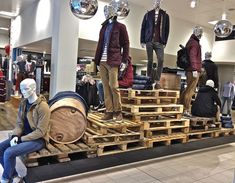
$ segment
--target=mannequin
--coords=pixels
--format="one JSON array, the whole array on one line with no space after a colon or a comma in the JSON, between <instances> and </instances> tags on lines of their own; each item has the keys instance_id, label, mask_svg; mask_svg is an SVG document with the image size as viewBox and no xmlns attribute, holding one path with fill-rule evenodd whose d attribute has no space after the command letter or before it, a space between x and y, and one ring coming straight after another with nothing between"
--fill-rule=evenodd
<instances>
[{"instance_id":1,"label":"mannequin","mask_svg":"<svg viewBox=\"0 0 235 183\"><path fill-rule=\"evenodd\" d=\"M104 91L104 95L106 110L105 115L100 119L102 120L109 121L115 119L116 122L121 122L123 119L121 109L122 111L121 104L120 92L118 89L119 85L118 84L118 71L120 66L122 70L125 69L126 65L129 55L129 39L127 31L125 25L117 22L117 14L115 10L112 6L104 6L104 14L106 19L101 28L95 58L95 62L99 67L101 78L103 85Z\"/></svg>"},{"instance_id":2,"label":"mannequin","mask_svg":"<svg viewBox=\"0 0 235 183\"><path fill-rule=\"evenodd\" d=\"M143 19L141 29L141 36L140 41L143 48L146 46L147 56L148 60L147 69L147 74L150 78L153 74L153 51L155 51L157 58L157 63L156 78L152 78L153 82L155 79L155 89L160 89L160 79L163 67L164 57L164 49L167 43L169 32L169 27L170 23L168 14L160 8L162 0L155 0L154 3L154 9L146 13Z\"/></svg>"},{"instance_id":3,"label":"mannequin","mask_svg":"<svg viewBox=\"0 0 235 183\"><path fill-rule=\"evenodd\" d=\"M34 78L34 72L36 68L36 63L33 59L32 61L32 56L30 53L27 57L26 64L26 68L27 78Z\"/></svg>"},{"instance_id":4,"label":"mannequin","mask_svg":"<svg viewBox=\"0 0 235 183\"><path fill-rule=\"evenodd\" d=\"M227 112L224 114L229 115L231 115L231 108L232 102L234 98L235 93L235 89L234 84L230 81L229 81L225 83L223 87L222 94L222 104L221 113L223 114L224 107L226 102L227 102Z\"/></svg>"},{"instance_id":5,"label":"mannequin","mask_svg":"<svg viewBox=\"0 0 235 183\"><path fill-rule=\"evenodd\" d=\"M16 85L15 87L16 95L18 95L19 88L20 82L26 78L26 60L23 60L23 55L19 55L21 56L18 56L15 64L16 66L15 70L16 74Z\"/></svg>"},{"instance_id":6,"label":"mannequin","mask_svg":"<svg viewBox=\"0 0 235 183\"><path fill-rule=\"evenodd\" d=\"M4 169L1 180L1 183L7 183L11 181L15 183L22 181L22 179L17 173L15 169L16 163L16 157L19 156L25 155L32 152L38 151L45 147L47 141L49 143L49 137L48 133L49 125L50 114L50 110L45 98L42 96L37 97L36 92L36 84L34 80L27 78L20 83L20 87L22 94L24 98L21 102L19 108L16 126L10 139L8 139L0 143L0 162Z\"/></svg>"},{"instance_id":7,"label":"mannequin","mask_svg":"<svg viewBox=\"0 0 235 183\"><path fill-rule=\"evenodd\" d=\"M202 66L204 69L206 73L206 79L209 80L209 79L214 81L215 87L218 91L219 85L218 80L219 82L218 73L218 68L216 64L211 60L212 54L211 52L206 52L205 55L205 59L202 64Z\"/></svg>"},{"instance_id":8,"label":"mannequin","mask_svg":"<svg viewBox=\"0 0 235 183\"><path fill-rule=\"evenodd\" d=\"M190 106L192 98L193 94L194 96L195 91L198 81L202 66L201 53L201 47L199 42L202 36L203 32L203 31L202 27L197 26L193 28L193 33L190 38L186 45L186 47L188 51L190 59L190 63L191 63L189 68L187 68L186 73L186 77L187 87L183 92L181 95L181 102L184 106L184 116L189 117L191 117L190 110Z\"/></svg>"}]
</instances>

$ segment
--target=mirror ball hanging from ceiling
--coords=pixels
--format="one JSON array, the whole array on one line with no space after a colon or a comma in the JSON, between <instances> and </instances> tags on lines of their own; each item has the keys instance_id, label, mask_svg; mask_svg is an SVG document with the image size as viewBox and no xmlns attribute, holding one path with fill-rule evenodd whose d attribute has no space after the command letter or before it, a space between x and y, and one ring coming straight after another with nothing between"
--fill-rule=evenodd
<instances>
[{"instance_id":1,"label":"mirror ball hanging from ceiling","mask_svg":"<svg viewBox=\"0 0 235 183\"><path fill-rule=\"evenodd\" d=\"M214 32L217 37L222 38L228 37L232 32L233 30L233 25L227 20L221 20L217 22L214 27Z\"/></svg>"},{"instance_id":2,"label":"mirror ball hanging from ceiling","mask_svg":"<svg viewBox=\"0 0 235 183\"><path fill-rule=\"evenodd\" d=\"M112 0L110 4L110 5L114 7L114 8L117 12L117 16L118 14L117 18L119 19L123 19L127 17L130 11L129 4L127 0Z\"/></svg>"},{"instance_id":3,"label":"mirror ball hanging from ceiling","mask_svg":"<svg viewBox=\"0 0 235 183\"><path fill-rule=\"evenodd\" d=\"M70 0L70 7L73 14L77 17L84 20L92 18L96 13L98 9L98 1L96 0Z\"/></svg>"}]
</instances>

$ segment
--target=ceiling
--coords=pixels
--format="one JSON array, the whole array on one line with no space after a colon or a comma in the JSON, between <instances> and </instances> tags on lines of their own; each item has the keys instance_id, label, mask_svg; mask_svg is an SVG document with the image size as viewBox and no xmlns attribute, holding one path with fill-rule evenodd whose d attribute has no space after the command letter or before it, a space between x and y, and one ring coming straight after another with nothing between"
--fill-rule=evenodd
<instances>
[{"instance_id":1,"label":"ceiling","mask_svg":"<svg viewBox=\"0 0 235 183\"><path fill-rule=\"evenodd\" d=\"M194 9L190 8L190 0L163 0L162 9L166 10L170 16L172 16L188 21L192 22L196 25L201 25L212 29L213 25L208 24L209 21L220 20L223 12L226 12L228 20L232 22L233 26L235 23L235 0L199 0L198 6ZM16 12L18 9L21 13L25 8L39 0L0 0L0 11L11 11ZM51 39L46 39L44 40L27 45L27 50L37 51L50 53L51 49ZM78 51L80 56L85 56L94 52L96 44L97 43L93 41L83 40L80 39L80 45L82 45L82 49L80 46ZM130 8L132 4L136 4L149 10L153 9L153 4L154 0L128 0L130 3ZM0 17L0 26L7 24L6 22L10 23L9 19L7 20ZM102 0L101 1L109 2L112 0ZM138 55L138 50L137 52L134 48L133 51ZM88 50L87 48L93 48Z\"/></svg>"},{"instance_id":2,"label":"ceiling","mask_svg":"<svg viewBox=\"0 0 235 183\"><path fill-rule=\"evenodd\" d=\"M192 22L195 24L201 25L207 27L212 27L212 25L208 24L209 21L220 20L224 11L227 15L227 19L233 24L235 24L235 0L198 0L198 4L196 8L190 8L190 0L163 0L162 5L162 9L167 10L168 13L172 16L185 20ZM134 3L147 8L151 9L153 5L153 0L129 0L129 2Z\"/></svg>"}]
</instances>

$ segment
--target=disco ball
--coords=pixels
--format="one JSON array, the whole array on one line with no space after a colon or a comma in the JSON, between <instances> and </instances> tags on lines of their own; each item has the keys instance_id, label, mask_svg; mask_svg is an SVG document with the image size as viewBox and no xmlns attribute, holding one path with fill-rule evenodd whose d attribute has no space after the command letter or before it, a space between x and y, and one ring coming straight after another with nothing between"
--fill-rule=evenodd
<instances>
[{"instance_id":1,"label":"disco ball","mask_svg":"<svg viewBox=\"0 0 235 183\"><path fill-rule=\"evenodd\" d=\"M233 25L227 20L221 20L217 22L214 27L214 31L216 36L220 38L224 38L229 36L232 33L233 29Z\"/></svg>"},{"instance_id":2,"label":"disco ball","mask_svg":"<svg viewBox=\"0 0 235 183\"><path fill-rule=\"evenodd\" d=\"M84 20L92 18L96 13L98 9L98 4L97 0L70 0L70 7L73 14L77 17Z\"/></svg>"},{"instance_id":3,"label":"disco ball","mask_svg":"<svg viewBox=\"0 0 235 183\"><path fill-rule=\"evenodd\" d=\"M129 4L127 0L112 0L110 4L112 6L113 6L116 11L118 16L116 17L119 19L123 19L127 17L130 11Z\"/></svg>"}]
</instances>

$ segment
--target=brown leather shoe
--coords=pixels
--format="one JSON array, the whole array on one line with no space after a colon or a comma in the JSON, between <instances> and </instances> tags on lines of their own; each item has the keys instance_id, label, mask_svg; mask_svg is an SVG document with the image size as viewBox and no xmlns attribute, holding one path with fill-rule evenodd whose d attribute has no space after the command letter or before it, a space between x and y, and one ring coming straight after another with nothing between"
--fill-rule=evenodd
<instances>
[{"instance_id":1,"label":"brown leather shoe","mask_svg":"<svg viewBox=\"0 0 235 183\"><path fill-rule=\"evenodd\" d=\"M123 120L122 112L117 112L115 118L116 116L115 121L118 122L122 122Z\"/></svg>"},{"instance_id":2,"label":"brown leather shoe","mask_svg":"<svg viewBox=\"0 0 235 183\"><path fill-rule=\"evenodd\" d=\"M113 120L113 113L111 112L106 112L102 118L101 119L101 120L108 121Z\"/></svg>"}]
</instances>

